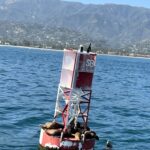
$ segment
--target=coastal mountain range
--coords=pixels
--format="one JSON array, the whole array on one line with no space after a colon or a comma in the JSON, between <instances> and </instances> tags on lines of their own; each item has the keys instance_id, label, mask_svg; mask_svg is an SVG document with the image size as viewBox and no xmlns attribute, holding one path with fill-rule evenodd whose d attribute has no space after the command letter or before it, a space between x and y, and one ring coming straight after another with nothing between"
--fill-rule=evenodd
<instances>
[{"instance_id":1,"label":"coastal mountain range","mask_svg":"<svg viewBox=\"0 0 150 150\"><path fill-rule=\"evenodd\" d=\"M18 40L26 41L39 42L43 43L45 38L49 43L52 43L52 38L56 42L68 44L69 46L70 42L74 46L80 42L87 43L92 40L96 47L123 48L121 49L134 47L137 51L137 46L140 42L141 50L146 48L141 44L145 43L148 48L150 37L150 9L139 7L134 7L126 5L104 4L106 5L84 4L77 2L70 2L59 0L0 0L0 39L4 40L8 39L10 41L18 42ZM66 38L66 41L63 40Z\"/></svg>"}]
</instances>

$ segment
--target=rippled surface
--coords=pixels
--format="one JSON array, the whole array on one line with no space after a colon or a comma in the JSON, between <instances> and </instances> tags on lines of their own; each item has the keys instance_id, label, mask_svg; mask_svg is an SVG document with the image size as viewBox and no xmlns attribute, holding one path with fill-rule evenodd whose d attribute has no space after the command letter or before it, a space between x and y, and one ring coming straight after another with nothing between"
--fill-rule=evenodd
<instances>
[{"instance_id":1,"label":"rippled surface","mask_svg":"<svg viewBox=\"0 0 150 150\"><path fill-rule=\"evenodd\" d=\"M52 119L54 111L57 90L60 74L63 52L44 51L28 49L11 48L5 47L0 47L0 150L7 150L11 149L18 150L36 150L38 146L40 124ZM107 139L111 140L113 144L114 150L142 150L150 149L150 101L150 59L142 59L121 57L103 56L98 56L96 70L93 83L93 89L90 114L90 127L97 132L101 140L96 143L95 150L102 150Z\"/></svg>"}]
</instances>

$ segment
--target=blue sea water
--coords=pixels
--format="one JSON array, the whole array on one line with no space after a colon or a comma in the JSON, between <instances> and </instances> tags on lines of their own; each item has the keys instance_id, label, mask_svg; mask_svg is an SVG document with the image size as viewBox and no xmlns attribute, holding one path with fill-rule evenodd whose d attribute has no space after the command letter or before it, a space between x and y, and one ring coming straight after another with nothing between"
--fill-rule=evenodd
<instances>
[{"instance_id":1,"label":"blue sea water","mask_svg":"<svg viewBox=\"0 0 150 150\"><path fill-rule=\"evenodd\" d=\"M22 48L0 47L0 150L37 150L39 141L40 124L44 123L52 119L54 111L57 89L59 81L63 54L62 52L46 51ZM150 149L150 59L144 59L110 56L101 56L97 56L97 60L95 74L93 82L93 88L90 113L89 121L89 125L99 136L101 140L96 143L95 150L101 150L106 146L104 146L107 139L112 141L114 150L146 150Z\"/></svg>"}]
</instances>

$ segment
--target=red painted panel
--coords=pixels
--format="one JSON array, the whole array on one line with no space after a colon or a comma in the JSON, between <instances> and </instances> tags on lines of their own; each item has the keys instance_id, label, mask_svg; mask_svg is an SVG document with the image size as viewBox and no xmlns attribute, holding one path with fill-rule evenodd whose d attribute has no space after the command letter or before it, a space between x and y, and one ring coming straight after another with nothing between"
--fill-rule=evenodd
<instances>
[{"instance_id":1,"label":"red painted panel","mask_svg":"<svg viewBox=\"0 0 150 150\"><path fill-rule=\"evenodd\" d=\"M60 144L60 138L58 137L48 135L42 128L43 132L43 134L39 136L43 136L42 137L41 141L42 140L40 144L41 146L45 147L46 144L49 144L57 146L61 149L59 150L75 150L79 148L79 144L81 144L81 141L76 140L72 138L67 138L63 139L63 140ZM85 150L91 149L93 148L95 144L95 140L93 139L88 139L87 141L86 139L82 146L82 149ZM67 143L65 143L66 141ZM68 145L66 144L68 143Z\"/></svg>"},{"instance_id":2,"label":"red painted panel","mask_svg":"<svg viewBox=\"0 0 150 150\"><path fill-rule=\"evenodd\" d=\"M86 140L83 144L83 150L86 150L94 148L95 142L95 140L93 139L89 140Z\"/></svg>"},{"instance_id":3,"label":"red painted panel","mask_svg":"<svg viewBox=\"0 0 150 150\"><path fill-rule=\"evenodd\" d=\"M80 54L79 63L79 72L85 72L94 73L94 71L96 60L96 54L82 53Z\"/></svg>"},{"instance_id":4,"label":"red painted panel","mask_svg":"<svg viewBox=\"0 0 150 150\"><path fill-rule=\"evenodd\" d=\"M44 130L43 135L39 135L42 136L42 140L40 144L41 144L44 148L46 144L48 144L55 145L59 147L60 145L60 138L52 136L49 136ZM42 128L42 130L43 130L43 129Z\"/></svg>"},{"instance_id":5,"label":"red painted panel","mask_svg":"<svg viewBox=\"0 0 150 150\"><path fill-rule=\"evenodd\" d=\"M83 90L91 90L92 85L93 73L81 72L79 72L76 83L76 87L79 88L81 88Z\"/></svg>"}]
</instances>

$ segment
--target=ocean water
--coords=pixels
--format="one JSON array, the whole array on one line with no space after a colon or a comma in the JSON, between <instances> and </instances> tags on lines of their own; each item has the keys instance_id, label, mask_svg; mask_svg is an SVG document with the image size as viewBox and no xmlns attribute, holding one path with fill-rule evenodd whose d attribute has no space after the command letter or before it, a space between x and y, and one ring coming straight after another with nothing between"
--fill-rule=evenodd
<instances>
[{"instance_id":1,"label":"ocean water","mask_svg":"<svg viewBox=\"0 0 150 150\"><path fill-rule=\"evenodd\" d=\"M22 48L0 47L0 150L37 150L39 141L40 124L44 123L52 119L55 106L55 102L60 75L63 54L62 52L46 51ZM89 121L89 126L100 136L100 141L96 142L95 150L100 150L104 149L106 140L110 140L112 142L114 150L146 150L150 149L150 59L109 56L97 56L96 68L93 83L93 88Z\"/></svg>"}]
</instances>

